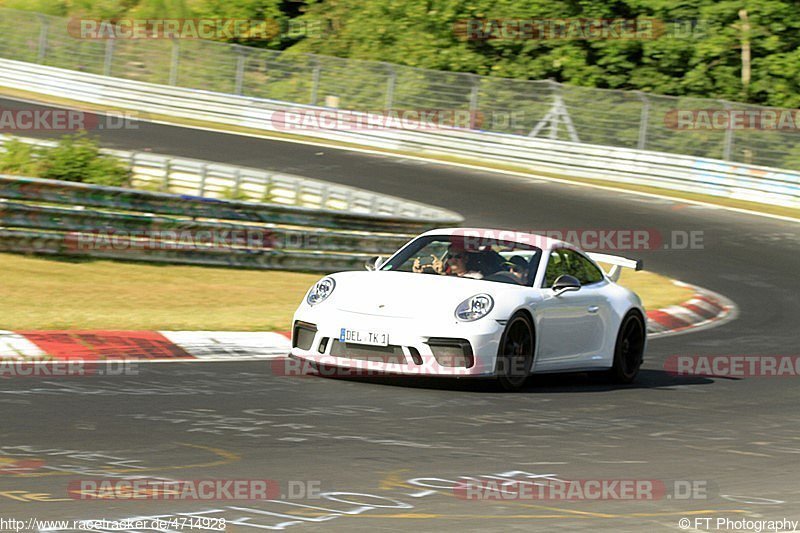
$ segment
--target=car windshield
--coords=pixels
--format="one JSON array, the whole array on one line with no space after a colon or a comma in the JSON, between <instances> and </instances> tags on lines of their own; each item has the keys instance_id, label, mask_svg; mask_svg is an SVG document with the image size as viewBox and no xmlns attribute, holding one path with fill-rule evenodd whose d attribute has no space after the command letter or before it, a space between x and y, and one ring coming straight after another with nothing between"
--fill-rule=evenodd
<instances>
[{"instance_id":1,"label":"car windshield","mask_svg":"<svg viewBox=\"0 0 800 533\"><path fill-rule=\"evenodd\" d=\"M531 245L492 238L474 237L460 235L423 236L410 243L384 265L380 270L409 272L433 275L450 276L523 285L531 285L541 256L541 249Z\"/></svg>"}]
</instances>

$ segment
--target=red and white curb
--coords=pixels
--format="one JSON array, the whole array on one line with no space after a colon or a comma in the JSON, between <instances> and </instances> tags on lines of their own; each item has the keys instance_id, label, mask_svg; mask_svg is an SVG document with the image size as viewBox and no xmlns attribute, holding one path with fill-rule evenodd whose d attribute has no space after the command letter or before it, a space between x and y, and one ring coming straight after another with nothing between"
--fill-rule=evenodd
<instances>
[{"instance_id":1,"label":"red and white curb","mask_svg":"<svg viewBox=\"0 0 800 533\"><path fill-rule=\"evenodd\" d=\"M0 330L0 360L32 361L53 360L97 362L122 359L146 362L203 361L219 361L285 358L290 350L291 345L288 333L264 332L165 331L112 331L108 330L24 331L16 332Z\"/></svg>"},{"instance_id":2,"label":"red and white curb","mask_svg":"<svg viewBox=\"0 0 800 533\"><path fill-rule=\"evenodd\" d=\"M649 338L655 338L668 336L715 327L736 318L738 314L738 308L731 300L717 293L692 285L674 280L675 285L692 289L695 293L690 299L680 304L647 312L648 326L647 326Z\"/></svg>"},{"instance_id":3,"label":"red and white curb","mask_svg":"<svg viewBox=\"0 0 800 533\"><path fill-rule=\"evenodd\" d=\"M288 333L266 332L168 331L67 330L63 331L0 331L0 360L31 361L53 360L99 362L120 359L153 362L195 361L199 362L272 359L283 358L289 353L291 345ZM692 298L681 304L648 312L648 334L651 338L678 334L719 325L736 317L737 309L734 303L719 294L679 282L674 283L691 288L696 292Z\"/></svg>"}]
</instances>

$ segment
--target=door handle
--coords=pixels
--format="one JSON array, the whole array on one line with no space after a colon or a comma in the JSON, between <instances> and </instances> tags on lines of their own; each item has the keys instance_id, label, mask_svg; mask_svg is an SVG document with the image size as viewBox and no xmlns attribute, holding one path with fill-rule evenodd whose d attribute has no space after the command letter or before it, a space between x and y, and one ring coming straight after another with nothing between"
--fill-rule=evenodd
<instances>
[{"instance_id":1,"label":"door handle","mask_svg":"<svg viewBox=\"0 0 800 533\"><path fill-rule=\"evenodd\" d=\"M597 313L599 310L599 306L594 305L587 307L587 311L590 313Z\"/></svg>"}]
</instances>

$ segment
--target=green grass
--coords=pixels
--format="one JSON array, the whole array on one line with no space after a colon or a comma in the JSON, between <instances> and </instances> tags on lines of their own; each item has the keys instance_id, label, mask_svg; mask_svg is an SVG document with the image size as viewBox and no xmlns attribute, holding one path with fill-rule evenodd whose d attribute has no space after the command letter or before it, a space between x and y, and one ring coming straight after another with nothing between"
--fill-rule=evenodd
<instances>
[{"instance_id":1,"label":"green grass","mask_svg":"<svg viewBox=\"0 0 800 533\"><path fill-rule=\"evenodd\" d=\"M653 310L684 302L692 297L693 290L675 285L671 279L652 272L644 271L634 271L627 269L623 269L619 282L620 284L633 290L640 296L647 310Z\"/></svg>"},{"instance_id":2,"label":"green grass","mask_svg":"<svg viewBox=\"0 0 800 533\"><path fill-rule=\"evenodd\" d=\"M320 276L315 274L189 266L173 266L101 260L70 260L2 253L0 257L0 272L4 272L0 294L0 329L15 330L69 329L289 331L293 313L306 291ZM669 279L650 272L627 272L622 282L639 293L649 309L680 302L691 296L691 290L674 286Z\"/></svg>"},{"instance_id":3,"label":"green grass","mask_svg":"<svg viewBox=\"0 0 800 533\"><path fill-rule=\"evenodd\" d=\"M307 289L320 275L312 274L183 266L157 265L108 261L74 261L0 253L0 270L4 275L0 312L0 328L13 330L36 329L203 330L288 330L292 314Z\"/></svg>"}]
</instances>

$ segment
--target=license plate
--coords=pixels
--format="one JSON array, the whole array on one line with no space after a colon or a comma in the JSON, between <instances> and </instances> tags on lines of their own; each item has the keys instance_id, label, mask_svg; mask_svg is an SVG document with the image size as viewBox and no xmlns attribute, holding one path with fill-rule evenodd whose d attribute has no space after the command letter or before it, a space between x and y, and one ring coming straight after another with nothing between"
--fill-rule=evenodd
<instances>
[{"instance_id":1,"label":"license plate","mask_svg":"<svg viewBox=\"0 0 800 533\"><path fill-rule=\"evenodd\" d=\"M370 330L359 330L355 329L341 328L339 339L340 342L379 346L387 346L389 342L389 338L388 333Z\"/></svg>"}]
</instances>

